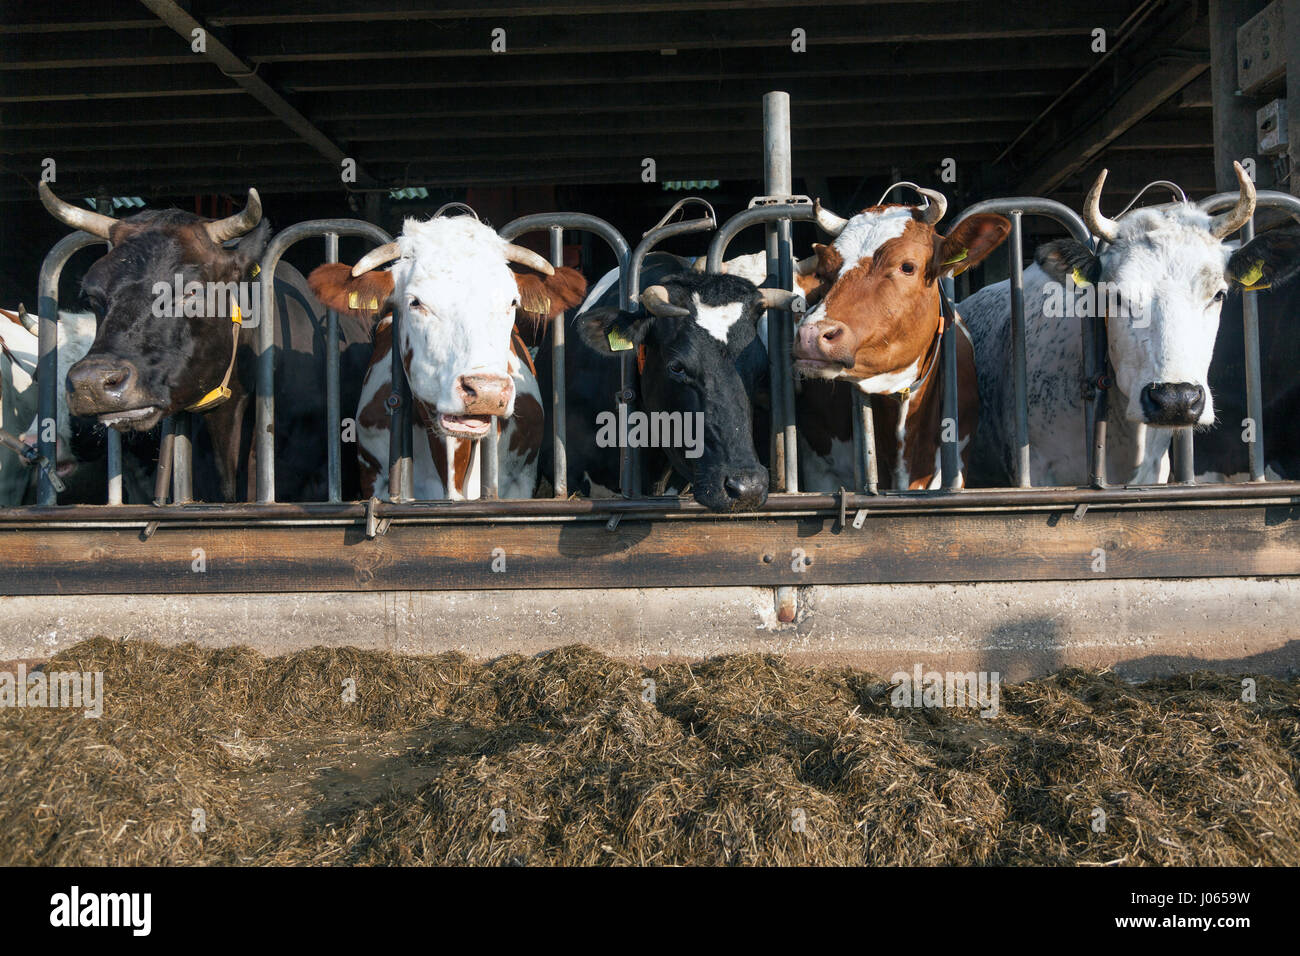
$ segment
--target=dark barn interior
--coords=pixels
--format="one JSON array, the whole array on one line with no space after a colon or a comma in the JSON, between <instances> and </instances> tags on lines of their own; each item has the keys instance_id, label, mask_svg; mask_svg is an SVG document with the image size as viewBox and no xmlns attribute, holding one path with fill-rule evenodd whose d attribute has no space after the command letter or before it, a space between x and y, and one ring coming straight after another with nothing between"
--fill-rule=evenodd
<instances>
[{"instance_id":1,"label":"dark barn interior","mask_svg":"<svg viewBox=\"0 0 1300 956\"><path fill-rule=\"evenodd\" d=\"M0 20L1 300L32 302L40 257L65 230L42 210L34 195L46 160L56 163L56 191L77 203L105 196L224 215L256 185L276 226L321 216L365 217L393 231L407 215L428 215L446 200L466 200L491 222L551 209L575 209L607 218L628 236L641 235L682 195L702 194L724 220L762 191L761 95L776 88L791 93L795 188L845 212L873 203L888 183L905 178L945 190L955 211L983 198L1022 194L1053 197L1076 209L1100 167L1112 168L1107 195L1120 204L1151 179L1171 179L1195 197L1231 183L1228 159L1215 160L1212 18L1239 20L1260 4L1102 0L1083 6L917 0L806 5L768 0L559 0L541 5L520 0L331 2L323 0L67 0L56 5L9 1ZM1232 98L1231 108L1251 121L1261 96ZM1256 181L1273 186L1274 169L1261 161ZM656 182L642 181L646 158L656 161ZM355 160L355 182L343 182L343 160Z\"/></svg>"}]
</instances>

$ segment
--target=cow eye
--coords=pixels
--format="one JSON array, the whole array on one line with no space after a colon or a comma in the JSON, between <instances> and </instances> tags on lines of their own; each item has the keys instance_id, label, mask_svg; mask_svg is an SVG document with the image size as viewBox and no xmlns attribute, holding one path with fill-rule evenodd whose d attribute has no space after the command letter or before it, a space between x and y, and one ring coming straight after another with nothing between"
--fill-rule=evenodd
<instances>
[{"instance_id":1,"label":"cow eye","mask_svg":"<svg viewBox=\"0 0 1300 956\"><path fill-rule=\"evenodd\" d=\"M1215 294L1212 301L1219 302L1223 302L1226 297L1226 290L1220 288Z\"/></svg>"},{"instance_id":2,"label":"cow eye","mask_svg":"<svg viewBox=\"0 0 1300 956\"><path fill-rule=\"evenodd\" d=\"M685 376L686 370L684 363L679 360L675 359L667 362L667 368L669 372L675 376Z\"/></svg>"},{"instance_id":3,"label":"cow eye","mask_svg":"<svg viewBox=\"0 0 1300 956\"><path fill-rule=\"evenodd\" d=\"M914 274L916 267L914 263L910 262L903 262L900 267L901 271L906 275L910 275Z\"/></svg>"},{"instance_id":4,"label":"cow eye","mask_svg":"<svg viewBox=\"0 0 1300 956\"><path fill-rule=\"evenodd\" d=\"M408 301L408 310L422 312L426 312L427 310L423 303L416 297L412 296Z\"/></svg>"}]
</instances>

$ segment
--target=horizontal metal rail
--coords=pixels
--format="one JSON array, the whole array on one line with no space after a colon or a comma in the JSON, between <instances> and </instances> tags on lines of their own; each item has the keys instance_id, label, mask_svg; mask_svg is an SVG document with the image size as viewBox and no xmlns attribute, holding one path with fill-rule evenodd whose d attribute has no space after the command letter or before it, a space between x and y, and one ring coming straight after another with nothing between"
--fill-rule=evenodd
<instances>
[{"instance_id":1,"label":"horizontal metal rail","mask_svg":"<svg viewBox=\"0 0 1300 956\"><path fill-rule=\"evenodd\" d=\"M81 505L0 509L0 526L38 524L65 526L78 523L193 524L252 521L319 520L364 521L368 515L382 519L454 518L508 520L512 518L563 519L587 516L635 516L646 518L681 516L742 521L776 515L810 515L831 512L848 516L886 512L931 513L955 511L1074 510L1069 520L1086 520L1087 510L1128 506L1153 508L1216 504L1226 506L1271 502L1291 509L1300 504L1300 481L1202 485L1167 485L1101 489L1089 488L970 489L957 496L918 492L877 494L774 494L755 512L716 514L688 498L669 497L627 498L440 501L327 503L275 503L101 506Z\"/></svg>"}]
</instances>

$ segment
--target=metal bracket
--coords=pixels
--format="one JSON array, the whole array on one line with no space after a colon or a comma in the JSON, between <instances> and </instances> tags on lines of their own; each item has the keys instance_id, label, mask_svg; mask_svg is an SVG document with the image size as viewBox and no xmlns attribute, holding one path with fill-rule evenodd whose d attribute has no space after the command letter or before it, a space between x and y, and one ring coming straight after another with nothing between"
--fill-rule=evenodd
<instances>
[{"instance_id":1,"label":"metal bracket","mask_svg":"<svg viewBox=\"0 0 1300 956\"><path fill-rule=\"evenodd\" d=\"M797 593L797 588L790 586L779 586L774 589L775 610L778 621L783 624L789 624L794 622L797 615L798 606Z\"/></svg>"},{"instance_id":2,"label":"metal bracket","mask_svg":"<svg viewBox=\"0 0 1300 956\"><path fill-rule=\"evenodd\" d=\"M615 532L623 516L621 513L616 513L609 518L605 524L605 530L611 533Z\"/></svg>"},{"instance_id":3,"label":"metal bracket","mask_svg":"<svg viewBox=\"0 0 1300 956\"><path fill-rule=\"evenodd\" d=\"M751 198L746 208L750 209L773 205L813 205L813 199L806 195L794 195L792 196L759 196Z\"/></svg>"},{"instance_id":4,"label":"metal bracket","mask_svg":"<svg viewBox=\"0 0 1300 956\"><path fill-rule=\"evenodd\" d=\"M380 501L373 496L366 502L365 521L365 534L367 539L373 539L378 536L385 535L391 525L391 518L378 518L376 509Z\"/></svg>"}]
</instances>

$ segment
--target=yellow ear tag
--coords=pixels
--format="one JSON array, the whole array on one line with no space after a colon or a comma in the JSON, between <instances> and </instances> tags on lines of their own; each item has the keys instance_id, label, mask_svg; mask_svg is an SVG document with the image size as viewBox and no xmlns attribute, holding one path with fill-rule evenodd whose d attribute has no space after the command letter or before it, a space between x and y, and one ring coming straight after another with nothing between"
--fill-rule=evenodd
<instances>
[{"instance_id":1,"label":"yellow ear tag","mask_svg":"<svg viewBox=\"0 0 1300 956\"><path fill-rule=\"evenodd\" d=\"M261 273L260 264L255 263L251 272L251 276L255 278Z\"/></svg>"},{"instance_id":2,"label":"yellow ear tag","mask_svg":"<svg viewBox=\"0 0 1300 956\"><path fill-rule=\"evenodd\" d=\"M1072 278L1076 286L1086 286L1091 284L1084 276L1079 268L1073 269Z\"/></svg>"},{"instance_id":3,"label":"yellow ear tag","mask_svg":"<svg viewBox=\"0 0 1300 956\"><path fill-rule=\"evenodd\" d=\"M1270 284L1260 285L1260 281L1263 277L1262 260L1255 262L1249 271L1240 277L1238 281L1243 287L1244 291L1261 291L1270 288Z\"/></svg>"},{"instance_id":4,"label":"yellow ear tag","mask_svg":"<svg viewBox=\"0 0 1300 956\"><path fill-rule=\"evenodd\" d=\"M348 302L348 308L354 310L359 308L359 294L354 291L349 293Z\"/></svg>"},{"instance_id":5,"label":"yellow ear tag","mask_svg":"<svg viewBox=\"0 0 1300 956\"><path fill-rule=\"evenodd\" d=\"M635 347L633 342L624 337L620 331L616 328L611 328L607 334L607 340L611 350L616 352L632 350Z\"/></svg>"},{"instance_id":6,"label":"yellow ear tag","mask_svg":"<svg viewBox=\"0 0 1300 956\"><path fill-rule=\"evenodd\" d=\"M968 255L968 249L963 249L961 252L943 263L944 266L952 265L960 262L966 259Z\"/></svg>"}]
</instances>

